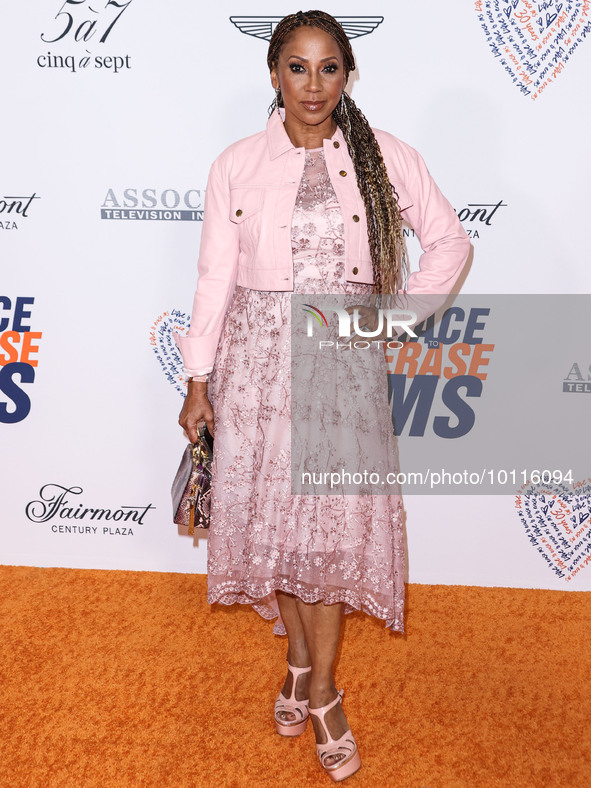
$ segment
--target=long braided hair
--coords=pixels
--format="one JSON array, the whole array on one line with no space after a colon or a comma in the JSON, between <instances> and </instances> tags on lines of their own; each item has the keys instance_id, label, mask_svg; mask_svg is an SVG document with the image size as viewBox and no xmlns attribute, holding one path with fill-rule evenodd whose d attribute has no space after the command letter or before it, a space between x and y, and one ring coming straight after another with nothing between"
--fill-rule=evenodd
<instances>
[{"instance_id":1,"label":"long braided hair","mask_svg":"<svg viewBox=\"0 0 591 788\"><path fill-rule=\"evenodd\" d=\"M349 95L343 91L341 99L331 115L343 133L354 167L358 186L364 202L368 229L368 236L374 276L373 293L396 294L400 284L405 287L407 272L407 260L400 213L395 190L390 181L378 142L366 118ZM277 66L280 51L288 34L300 26L306 25L316 27L327 33L337 42L342 53L346 78L357 68L350 42L343 28L331 15L319 10L311 10L286 16L277 25L270 40L267 59L270 71ZM272 107L284 106L279 90Z\"/></svg>"}]
</instances>

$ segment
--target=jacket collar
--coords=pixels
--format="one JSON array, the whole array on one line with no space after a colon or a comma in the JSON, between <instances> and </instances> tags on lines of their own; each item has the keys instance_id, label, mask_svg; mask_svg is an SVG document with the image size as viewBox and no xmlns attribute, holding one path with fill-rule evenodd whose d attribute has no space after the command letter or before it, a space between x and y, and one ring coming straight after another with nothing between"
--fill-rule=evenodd
<instances>
[{"instance_id":1,"label":"jacket collar","mask_svg":"<svg viewBox=\"0 0 591 788\"><path fill-rule=\"evenodd\" d=\"M271 161L290 150L294 150L295 148L286 131L284 125L285 109L280 107L279 114L274 110L267 122L266 132L269 151ZM336 130L332 137L324 140L324 145L332 141L337 141L342 145L346 145L341 129L337 126Z\"/></svg>"}]
</instances>

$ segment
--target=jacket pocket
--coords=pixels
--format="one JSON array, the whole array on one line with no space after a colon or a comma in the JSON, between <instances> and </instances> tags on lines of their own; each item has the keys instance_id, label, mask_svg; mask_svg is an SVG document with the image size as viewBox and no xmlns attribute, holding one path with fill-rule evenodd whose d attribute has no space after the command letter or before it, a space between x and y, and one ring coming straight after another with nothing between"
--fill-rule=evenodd
<instances>
[{"instance_id":1,"label":"jacket pocket","mask_svg":"<svg viewBox=\"0 0 591 788\"><path fill-rule=\"evenodd\" d=\"M246 260L254 258L259 241L261 231L262 211L264 199L264 193L262 189L250 187L233 187L230 192L230 221L238 225L241 251L246 254Z\"/></svg>"},{"instance_id":2,"label":"jacket pocket","mask_svg":"<svg viewBox=\"0 0 591 788\"><path fill-rule=\"evenodd\" d=\"M241 224L262 209L263 200L263 190L254 188L235 187L230 190L230 213L229 217L231 221L237 224Z\"/></svg>"}]
</instances>

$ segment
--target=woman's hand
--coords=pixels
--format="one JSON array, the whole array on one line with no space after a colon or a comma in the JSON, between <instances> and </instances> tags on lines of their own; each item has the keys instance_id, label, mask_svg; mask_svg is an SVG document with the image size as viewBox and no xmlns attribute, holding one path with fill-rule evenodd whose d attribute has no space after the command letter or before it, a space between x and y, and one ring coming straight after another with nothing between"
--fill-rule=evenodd
<instances>
[{"instance_id":1,"label":"woman's hand","mask_svg":"<svg viewBox=\"0 0 591 788\"><path fill-rule=\"evenodd\" d=\"M207 395L207 382L189 381L187 393L179 418L179 423L184 429L191 443L197 442L198 438L198 428L205 422L210 433L213 437L214 431L214 414L212 406Z\"/></svg>"}]
</instances>

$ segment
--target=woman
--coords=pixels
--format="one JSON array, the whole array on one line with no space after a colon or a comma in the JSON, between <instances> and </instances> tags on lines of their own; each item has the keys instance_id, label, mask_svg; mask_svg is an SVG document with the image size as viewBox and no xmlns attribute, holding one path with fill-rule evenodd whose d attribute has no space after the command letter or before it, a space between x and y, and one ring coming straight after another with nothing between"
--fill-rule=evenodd
<instances>
[{"instance_id":1,"label":"woman","mask_svg":"<svg viewBox=\"0 0 591 788\"><path fill-rule=\"evenodd\" d=\"M469 242L454 212L432 180L418 153L387 133L373 130L344 89L355 63L348 37L333 17L318 10L287 16L277 26L269 44L268 63L276 96L266 130L230 146L213 164L208 180L197 286L189 335L177 338L188 380L188 392L179 420L192 442L204 421L215 435L211 516L208 551L208 603L249 603L267 619L281 615L275 631L288 633L288 673L274 710L277 733L288 736L301 734L311 715L321 764L335 782L353 774L362 764L334 683L333 670L343 611L362 610L381 619L393 630L403 630L404 585L402 506L396 495L292 495L290 473L290 300L292 293L339 293L348 296L395 292L406 284L406 293L450 293L468 254ZM404 281L404 248L401 224L402 215L413 226L424 248L419 270ZM381 430L392 433L385 390L381 401Z\"/></svg>"}]
</instances>

